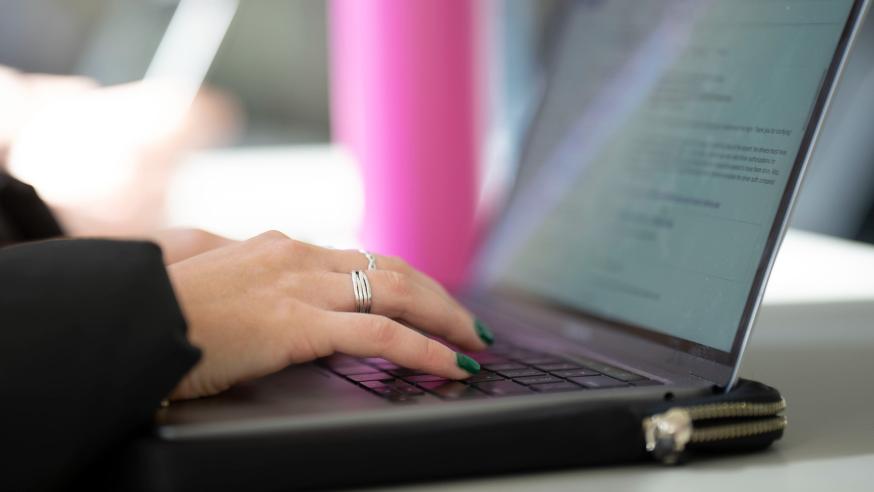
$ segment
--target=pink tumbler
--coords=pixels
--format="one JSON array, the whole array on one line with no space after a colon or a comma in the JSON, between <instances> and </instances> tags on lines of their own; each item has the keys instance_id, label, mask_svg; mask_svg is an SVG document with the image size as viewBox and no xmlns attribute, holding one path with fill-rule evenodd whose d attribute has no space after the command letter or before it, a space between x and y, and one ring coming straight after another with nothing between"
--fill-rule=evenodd
<instances>
[{"instance_id":1,"label":"pink tumbler","mask_svg":"<svg viewBox=\"0 0 874 492\"><path fill-rule=\"evenodd\" d=\"M450 0L332 0L330 5L332 106L334 139L348 148L360 163L365 187L365 211L361 237L364 247L380 254L398 255L451 288L463 283L473 247L479 152L477 84L475 61L475 2Z\"/></svg>"}]
</instances>

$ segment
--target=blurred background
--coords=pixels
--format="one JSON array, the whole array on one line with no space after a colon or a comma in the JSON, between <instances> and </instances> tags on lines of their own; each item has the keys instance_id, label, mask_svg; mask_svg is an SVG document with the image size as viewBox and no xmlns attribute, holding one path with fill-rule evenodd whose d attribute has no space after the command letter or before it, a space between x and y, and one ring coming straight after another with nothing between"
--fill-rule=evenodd
<instances>
[{"instance_id":1,"label":"blurred background","mask_svg":"<svg viewBox=\"0 0 874 492\"><path fill-rule=\"evenodd\" d=\"M79 234L138 234L157 227L191 225L240 239L267 229L278 229L300 239L336 246L356 246L363 213L362 180L352 152L332 139L330 3L318 0L243 0L222 14L219 0L194 1L188 16L179 15L180 1L165 0L0 0L0 65L9 68L0 74L0 147L12 172L33 184L61 212L67 226ZM522 138L548 72L550 35L556 20L556 1L489 0L477 3L477 43L482 109L479 125L479 209L498 202L510 184ZM806 181L794 219L797 228L874 243L874 31L869 20L847 68ZM21 89L23 73L74 75L82 79L37 78ZM189 85L162 86L160 74L180 72ZM205 76L205 86L195 97L190 86ZM97 86L114 86L95 97ZM135 84L145 77L153 84ZM212 12L202 16L204 4Z\"/></svg>"}]
</instances>

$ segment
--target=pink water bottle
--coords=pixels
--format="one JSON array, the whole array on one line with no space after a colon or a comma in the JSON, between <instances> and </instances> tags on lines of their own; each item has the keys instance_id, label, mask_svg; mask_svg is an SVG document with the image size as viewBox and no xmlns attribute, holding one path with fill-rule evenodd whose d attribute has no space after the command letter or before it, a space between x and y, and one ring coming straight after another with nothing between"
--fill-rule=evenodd
<instances>
[{"instance_id":1,"label":"pink water bottle","mask_svg":"<svg viewBox=\"0 0 874 492\"><path fill-rule=\"evenodd\" d=\"M332 113L334 140L348 147L360 164L365 186L365 211L361 237L364 247L378 253L400 256L450 287L462 284L473 248L479 153L477 83L475 60L476 2L437 0L332 0L330 6Z\"/></svg>"}]
</instances>

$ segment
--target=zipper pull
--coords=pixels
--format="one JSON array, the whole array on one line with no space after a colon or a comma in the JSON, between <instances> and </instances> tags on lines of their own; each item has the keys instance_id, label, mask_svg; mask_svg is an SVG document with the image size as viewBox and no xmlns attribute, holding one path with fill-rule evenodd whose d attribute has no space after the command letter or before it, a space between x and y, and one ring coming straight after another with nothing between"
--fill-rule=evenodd
<instances>
[{"instance_id":1,"label":"zipper pull","mask_svg":"<svg viewBox=\"0 0 874 492\"><path fill-rule=\"evenodd\" d=\"M653 415L643 420L643 426L646 449L656 459L667 465L676 464L692 437L693 427L692 419L688 411L682 408L672 408L665 412Z\"/></svg>"}]
</instances>

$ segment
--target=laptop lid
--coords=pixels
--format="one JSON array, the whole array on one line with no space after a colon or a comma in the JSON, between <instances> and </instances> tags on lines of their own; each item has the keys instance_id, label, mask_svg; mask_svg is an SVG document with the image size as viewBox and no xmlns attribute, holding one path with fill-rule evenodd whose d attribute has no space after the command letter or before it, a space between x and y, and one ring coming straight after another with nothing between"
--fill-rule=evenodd
<instances>
[{"instance_id":1,"label":"laptop lid","mask_svg":"<svg viewBox=\"0 0 874 492\"><path fill-rule=\"evenodd\" d=\"M606 322L616 329L724 367L722 386L733 381L797 190L832 91L867 4L865 0L739 0L593 1L564 2L552 54L552 65L541 106L530 127L519 167L519 178L504 215L483 251L480 275L486 287L525 301Z\"/></svg>"}]
</instances>

